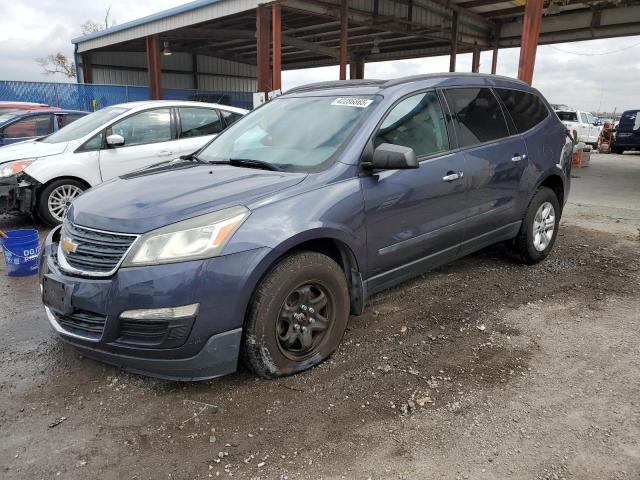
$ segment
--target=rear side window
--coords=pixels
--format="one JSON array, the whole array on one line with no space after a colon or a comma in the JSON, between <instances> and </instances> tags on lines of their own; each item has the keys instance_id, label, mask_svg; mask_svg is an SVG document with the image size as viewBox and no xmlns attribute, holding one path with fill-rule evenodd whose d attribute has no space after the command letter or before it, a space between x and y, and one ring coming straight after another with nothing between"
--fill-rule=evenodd
<instances>
[{"instance_id":1,"label":"rear side window","mask_svg":"<svg viewBox=\"0 0 640 480\"><path fill-rule=\"evenodd\" d=\"M406 98L393 107L383 122L374 139L374 146L376 147L383 143L388 143L412 148L418 158L449 150L449 145L443 112L436 92L427 92Z\"/></svg>"},{"instance_id":2,"label":"rear side window","mask_svg":"<svg viewBox=\"0 0 640 480\"><path fill-rule=\"evenodd\" d=\"M633 131L640 130L640 111L627 111L622 114L619 121L618 130L622 129L628 131Z\"/></svg>"},{"instance_id":3,"label":"rear side window","mask_svg":"<svg viewBox=\"0 0 640 480\"><path fill-rule=\"evenodd\" d=\"M557 111L556 113L560 120L563 121L567 121L576 122L578 121L576 112L564 111Z\"/></svg>"},{"instance_id":4,"label":"rear side window","mask_svg":"<svg viewBox=\"0 0 640 480\"><path fill-rule=\"evenodd\" d=\"M457 88L444 91L446 97L456 121L460 147L464 147L495 140L508 136L507 124L497 99L488 88Z\"/></svg>"},{"instance_id":5,"label":"rear side window","mask_svg":"<svg viewBox=\"0 0 640 480\"><path fill-rule=\"evenodd\" d=\"M504 89L494 89L506 107L515 124L516 128L519 133L524 132L532 128L544 120L548 115L548 110L542 101L535 95L529 93L516 90Z\"/></svg>"},{"instance_id":6,"label":"rear side window","mask_svg":"<svg viewBox=\"0 0 640 480\"><path fill-rule=\"evenodd\" d=\"M52 116L49 114L45 114L41 115L35 115L17 121L5 127L3 132L5 138L22 138L42 136L50 134L52 129Z\"/></svg>"},{"instance_id":7,"label":"rear side window","mask_svg":"<svg viewBox=\"0 0 640 480\"><path fill-rule=\"evenodd\" d=\"M181 138L190 138L220 133L225 128L218 113L215 109L192 107L183 107L179 109L181 125Z\"/></svg>"},{"instance_id":8,"label":"rear side window","mask_svg":"<svg viewBox=\"0 0 640 480\"><path fill-rule=\"evenodd\" d=\"M56 115L58 123L58 128L62 128L67 125L83 117L85 115L77 114L64 114L62 115Z\"/></svg>"}]
</instances>

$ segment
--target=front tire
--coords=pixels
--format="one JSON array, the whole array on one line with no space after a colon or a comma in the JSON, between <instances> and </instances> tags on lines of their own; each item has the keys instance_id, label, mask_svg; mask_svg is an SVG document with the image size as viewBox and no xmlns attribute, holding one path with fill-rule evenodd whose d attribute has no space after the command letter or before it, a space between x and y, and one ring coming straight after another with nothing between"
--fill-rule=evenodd
<instances>
[{"instance_id":1,"label":"front tire","mask_svg":"<svg viewBox=\"0 0 640 480\"><path fill-rule=\"evenodd\" d=\"M350 306L347 282L343 270L333 259L316 252L301 252L285 258L272 269L257 287L250 304L244 330L242 359L244 364L256 374L265 378L273 378L294 374L310 368L326 360L337 348L344 334L348 320Z\"/></svg>"},{"instance_id":2,"label":"front tire","mask_svg":"<svg viewBox=\"0 0 640 480\"><path fill-rule=\"evenodd\" d=\"M62 223L73 200L83 193L88 187L78 180L70 179L60 179L52 182L43 188L39 195L36 208L38 216L46 223L52 226L56 226Z\"/></svg>"},{"instance_id":3,"label":"front tire","mask_svg":"<svg viewBox=\"0 0 640 480\"><path fill-rule=\"evenodd\" d=\"M557 235L561 211L557 196L554 191L547 187L542 187L537 190L530 202L518 234L508 246L510 256L518 261L527 264L535 264L545 259L553 248Z\"/></svg>"}]
</instances>

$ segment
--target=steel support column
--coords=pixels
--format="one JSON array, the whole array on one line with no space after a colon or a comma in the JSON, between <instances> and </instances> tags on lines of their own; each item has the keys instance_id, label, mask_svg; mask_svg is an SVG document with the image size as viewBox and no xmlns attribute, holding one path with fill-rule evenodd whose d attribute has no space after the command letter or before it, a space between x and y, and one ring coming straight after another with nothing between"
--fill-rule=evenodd
<instances>
[{"instance_id":1,"label":"steel support column","mask_svg":"<svg viewBox=\"0 0 640 480\"><path fill-rule=\"evenodd\" d=\"M450 59L450 63L449 72L455 72L456 68L457 45L458 35L458 13L454 11L452 15L451 38Z\"/></svg>"},{"instance_id":2,"label":"steel support column","mask_svg":"<svg viewBox=\"0 0 640 480\"><path fill-rule=\"evenodd\" d=\"M85 53L81 55L82 61L82 72L83 80L82 78L83 83L93 83L92 74L92 64L89 55Z\"/></svg>"},{"instance_id":3,"label":"steel support column","mask_svg":"<svg viewBox=\"0 0 640 480\"><path fill-rule=\"evenodd\" d=\"M161 71L160 46L159 36L156 34L145 37L146 48L149 90L149 99L154 100L162 99Z\"/></svg>"},{"instance_id":4,"label":"steel support column","mask_svg":"<svg viewBox=\"0 0 640 480\"><path fill-rule=\"evenodd\" d=\"M341 0L340 11L340 56L339 79L342 80L346 80L346 73L348 58L348 17L347 0Z\"/></svg>"},{"instance_id":5,"label":"steel support column","mask_svg":"<svg viewBox=\"0 0 640 480\"><path fill-rule=\"evenodd\" d=\"M523 21L521 39L521 46L518 73L518 78L528 84L532 83L536 52L538 43L544 0L527 0L525 10Z\"/></svg>"},{"instance_id":6,"label":"steel support column","mask_svg":"<svg viewBox=\"0 0 640 480\"><path fill-rule=\"evenodd\" d=\"M350 79L364 79L364 60L360 59L354 59L350 62L350 66L349 70L350 74Z\"/></svg>"},{"instance_id":7,"label":"steel support column","mask_svg":"<svg viewBox=\"0 0 640 480\"><path fill-rule=\"evenodd\" d=\"M494 32L494 37L492 55L491 74L496 74L499 45L500 33L500 26L499 24Z\"/></svg>"},{"instance_id":8,"label":"steel support column","mask_svg":"<svg viewBox=\"0 0 640 480\"><path fill-rule=\"evenodd\" d=\"M281 18L281 4L273 4L272 9L272 66L273 70L272 75L272 89L277 90L281 89L281 51L282 41Z\"/></svg>"},{"instance_id":9,"label":"steel support column","mask_svg":"<svg viewBox=\"0 0 640 480\"><path fill-rule=\"evenodd\" d=\"M256 12L256 30L257 52L257 88L258 92L267 92L272 90L272 76L270 66L271 21L271 6L258 6Z\"/></svg>"},{"instance_id":10,"label":"steel support column","mask_svg":"<svg viewBox=\"0 0 640 480\"><path fill-rule=\"evenodd\" d=\"M475 73L479 73L480 57L480 47L476 45L476 46L473 47L472 54L472 72Z\"/></svg>"}]
</instances>

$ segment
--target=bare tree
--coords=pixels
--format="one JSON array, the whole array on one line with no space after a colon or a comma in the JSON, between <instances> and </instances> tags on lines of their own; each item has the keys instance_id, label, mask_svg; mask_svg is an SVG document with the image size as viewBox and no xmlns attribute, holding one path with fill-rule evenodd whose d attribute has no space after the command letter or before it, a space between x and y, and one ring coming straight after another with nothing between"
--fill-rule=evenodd
<instances>
[{"instance_id":1,"label":"bare tree","mask_svg":"<svg viewBox=\"0 0 640 480\"><path fill-rule=\"evenodd\" d=\"M36 63L40 65L45 75L50 75L61 74L70 79L76 77L76 66L72 60L62 53L58 53L35 59ZM88 20L81 25L80 29L83 35L102 31L115 25L115 21L110 20L111 5L109 5L105 12L103 23L97 22L93 20Z\"/></svg>"},{"instance_id":2,"label":"bare tree","mask_svg":"<svg viewBox=\"0 0 640 480\"><path fill-rule=\"evenodd\" d=\"M63 53L59 52L43 58L38 58L34 61L40 65L43 70L43 73L47 75L61 74L68 78L76 78L76 70L74 62L68 59Z\"/></svg>"}]
</instances>

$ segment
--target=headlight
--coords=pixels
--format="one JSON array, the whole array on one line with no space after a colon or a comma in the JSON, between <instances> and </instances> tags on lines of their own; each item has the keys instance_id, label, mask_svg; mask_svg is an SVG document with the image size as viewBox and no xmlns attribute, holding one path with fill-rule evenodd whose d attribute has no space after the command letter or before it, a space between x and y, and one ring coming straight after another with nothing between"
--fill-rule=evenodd
<instances>
[{"instance_id":1,"label":"headlight","mask_svg":"<svg viewBox=\"0 0 640 480\"><path fill-rule=\"evenodd\" d=\"M249 215L250 211L245 207L237 206L170 225L143 235L137 240L123 263L123 267L132 266L153 265L208 258L219 255L228 241Z\"/></svg>"},{"instance_id":2,"label":"headlight","mask_svg":"<svg viewBox=\"0 0 640 480\"><path fill-rule=\"evenodd\" d=\"M10 177L17 174L21 172L35 161L35 159L25 159L7 163L0 166L0 178Z\"/></svg>"}]
</instances>

